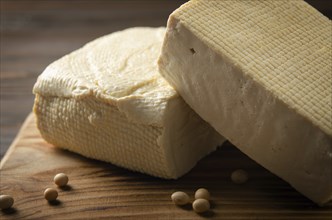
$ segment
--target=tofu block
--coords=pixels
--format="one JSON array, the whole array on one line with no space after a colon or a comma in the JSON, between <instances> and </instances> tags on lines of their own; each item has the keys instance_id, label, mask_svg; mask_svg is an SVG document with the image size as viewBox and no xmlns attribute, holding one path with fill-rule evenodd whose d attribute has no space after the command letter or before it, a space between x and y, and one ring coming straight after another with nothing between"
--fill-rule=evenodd
<instances>
[{"instance_id":1,"label":"tofu block","mask_svg":"<svg viewBox=\"0 0 332 220\"><path fill-rule=\"evenodd\" d=\"M271 0L261 1L223 0L192 0L182 6L170 15L159 63L159 70L164 77L180 94L189 105L221 134L242 151L257 162L289 183L297 190L313 201L319 204L327 203L332 197L332 42L332 28L331 21L305 2L301 0L295 1L279 1Z\"/></svg>"},{"instance_id":2,"label":"tofu block","mask_svg":"<svg viewBox=\"0 0 332 220\"><path fill-rule=\"evenodd\" d=\"M49 65L39 77L32 92L36 95L34 107L38 127L44 139L54 145L80 154L87 157L104 161L132 170L163 178L172 179L178 178L187 172L203 157L214 150L223 143L224 138L194 112L183 100L178 94L159 74L157 66L157 60L160 53L165 32L165 28L142 28L129 29L111 34L100 38L89 43L82 48L69 54Z\"/></svg>"}]
</instances>

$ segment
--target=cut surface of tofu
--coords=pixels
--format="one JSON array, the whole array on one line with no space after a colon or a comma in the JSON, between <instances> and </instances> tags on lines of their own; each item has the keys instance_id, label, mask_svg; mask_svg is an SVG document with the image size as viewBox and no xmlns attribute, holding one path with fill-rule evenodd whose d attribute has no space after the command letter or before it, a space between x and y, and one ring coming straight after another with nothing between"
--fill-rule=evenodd
<instances>
[{"instance_id":1,"label":"cut surface of tofu","mask_svg":"<svg viewBox=\"0 0 332 220\"><path fill-rule=\"evenodd\" d=\"M194 110L221 134L245 153L259 163L288 182L297 190L318 204L328 203L332 196L332 51L331 43L332 29L331 21L309 5L303 1L244 1L238 0L216 1L192 0L173 12L168 21L167 31L160 58L158 62L160 72Z\"/></svg>"},{"instance_id":2,"label":"cut surface of tofu","mask_svg":"<svg viewBox=\"0 0 332 220\"><path fill-rule=\"evenodd\" d=\"M32 92L36 95L34 107L38 127L44 139L54 145L80 154L90 158L106 161L125 168L163 178L178 178L187 172L203 157L217 148L225 140L213 128L204 121L189 107L172 87L160 76L157 66L157 60L165 32L165 28L145 28L132 28L102 37L89 43L82 48L69 54L49 65L39 77Z\"/></svg>"}]
</instances>

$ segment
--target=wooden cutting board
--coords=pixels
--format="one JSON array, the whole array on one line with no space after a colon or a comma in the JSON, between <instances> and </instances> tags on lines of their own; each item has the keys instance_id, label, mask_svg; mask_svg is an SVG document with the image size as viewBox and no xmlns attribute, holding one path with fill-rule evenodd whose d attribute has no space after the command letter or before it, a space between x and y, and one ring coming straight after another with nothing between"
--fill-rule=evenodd
<instances>
[{"instance_id":1,"label":"wooden cutting board","mask_svg":"<svg viewBox=\"0 0 332 220\"><path fill-rule=\"evenodd\" d=\"M13 195L15 202L13 208L8 210L1 210L0 215L1 219L92 219L96 218L119 219L263 219L332 219L332 202L323 208L318 207L293 189L286 183L263 168L243 154L229 143L224 144L218 151L205 158L190 172L178 180L164 180L133 172L105 163L85 158L73 153L53 147L42 139L36 127L34 115L30 114L26 120L15 140L6 155L1 162L1 194ZM212 208L210 212L200 215L196 214L190 206L180 207L175 206L170 199L171 193L179 190L187 192L192 198L195 190L200 187L205 187L210 190L212 196L211 200ZM54 175L60 172L66 173L70 179L68 188L58 189L59 195L57 202L50 204L43 197L43 190L48 187L56 187L53 181ZM246 169L251 177L245 185L235 185L230 179L231 172L239 168Z\"/></svg>"}]
</instances>

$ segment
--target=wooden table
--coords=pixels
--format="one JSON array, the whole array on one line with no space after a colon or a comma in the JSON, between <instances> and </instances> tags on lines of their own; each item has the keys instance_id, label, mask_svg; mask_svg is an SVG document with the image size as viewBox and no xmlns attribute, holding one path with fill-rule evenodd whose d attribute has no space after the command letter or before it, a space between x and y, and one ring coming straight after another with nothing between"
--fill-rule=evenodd
<instances>
[{"instance_id":1,"label":"wooden table","mask_svg":"<svg viewBox=\"0 0 332 220\"><path fill-rule=\"evenodd\" d=\"M149 0L142 1L134 0L130 1L126 0L108 1L104 0L90 1L77 0L73 1L67 0L56 1L44 0L0 0L1 26L1 45L0 70L1 74L0 129L0 154L2 158L32 108L33 102L32 88L38 76L48 64L66 54L80 47L87 42L102 35L133 26L164 26L170 13L185 1L181 0ZM331 1L319 0L307 0L324 14L331 18L332 6Z\"/></svg>"},{"instance_id":2,"label":"wooden table","mask_svg":"<svg viewBox=\"0 0 332 220\"><path fill-rule=\"evenodd\" d=\"M113 219L191 219L222 219L226 220L239 219L287 220L291 219L306 220L312 219L319 220L331 220L332 214L332 201L325 207L319 207L296 191L285 182L256 163L227 142L215 152L200 161L195 168L178 180L165 180L129 171L110 164L88 159L73 153L53 147L42 139L37 129L34 116L31 114L27 119L9 151L0 163L1 175L1 182L0 187L1 193L12 195L15 199L15 203L12 209L0 211L0 219L94 219L98 218ZM200 215L195 213L190 206L178 207L171 202L170 195L175 191L183 191L189 194L192 202L195 190L201 187L206 187L211 192L211 211ZM234 184L230 178L231 173L237 168L243 168L248 172L250 177L248 182L242 185ZM65 172L70 178L68 187L62 188L57 188L52 179L59 172ZM49 187L56 188L59 193L58 201L49 204L43 197L43 190Z\"/></svg>"}]
</instances>

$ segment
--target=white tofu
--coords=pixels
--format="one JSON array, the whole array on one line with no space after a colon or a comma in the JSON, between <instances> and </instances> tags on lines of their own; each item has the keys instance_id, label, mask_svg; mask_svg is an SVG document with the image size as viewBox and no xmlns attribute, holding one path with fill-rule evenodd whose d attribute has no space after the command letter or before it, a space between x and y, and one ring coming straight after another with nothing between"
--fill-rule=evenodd
<instances>
[{"instance_id":1,"label":"white tofu","mask_svg":"<svg viewBox=\"0 0 332 220\"><path fill-rule=\"evenodd\" d=\"M288 182L296 189L312 200L319 204L327 203L332 197L332 72L331 21L303 1L248 1L236 0L218 1L192 0L182 6L170 15L167 31L159 63L160 72L194 110L221 134L254 160Z\"/></svg>"},{"instance_id":2,"label":"white tofu","mask_svg":"<svg viewBox=\"0 0 332 220\"><path fill-rule=\"evenodd\" d=\"M56 61L47 67L37 80L33 91L36 95L34 109L37 119L38 127L44 139L50 143L91 158L109 162L122 167L163 178L178 178L187 172L203 157L217 148L225 140L215 130L198 116L183 100L178 94L160 75L157 68L157 62L166 28L132 28L102 37L89 43L82 48Z\"/></svg>"}]
</instances>

